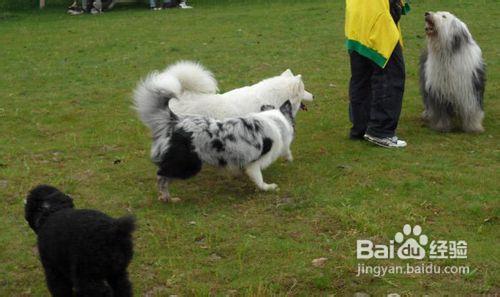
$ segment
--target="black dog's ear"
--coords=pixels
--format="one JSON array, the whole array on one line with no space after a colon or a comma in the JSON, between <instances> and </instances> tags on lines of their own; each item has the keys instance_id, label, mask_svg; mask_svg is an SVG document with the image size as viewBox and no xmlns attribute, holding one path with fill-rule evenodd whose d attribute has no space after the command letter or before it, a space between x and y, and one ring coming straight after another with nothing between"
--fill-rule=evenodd
<instances>
[{"instance_id":1,"label":"black dog's ear","mask_svg":"<svg viewBox=\"0 0 500 297\"><path fill-rule=\"evenodd\" d=\"M262 105L260 109L261 112L265 111L270 110L276 109L274 105Z\"/></svg>"},{"instance_id":2,"label":"black dog's ear","mask_svg":"<svg viewBox=\"0 0 500 297\"><path fill-rule=\"evenodd\" d=\"M25 207L25 217L32 229L36 232L43 223L46 217L53 213L62 209L71 208L75 208L71 197L63 193L54 187L46 185L39 185L30 191L27 197Z\"/></svg>"},{"instance_id":3,"label":"black dog's ear","mask_svg":"<svg viewBox=\"0 0 500 297\"><path fill-rule=\"evenodd\" d=\"M61 199L60 207L59 207L60 209L65 208L74 208L73 198L71 196L61 192L59 193L62 195L58 196L58 199Z\"/></svg>"}]
</instances>

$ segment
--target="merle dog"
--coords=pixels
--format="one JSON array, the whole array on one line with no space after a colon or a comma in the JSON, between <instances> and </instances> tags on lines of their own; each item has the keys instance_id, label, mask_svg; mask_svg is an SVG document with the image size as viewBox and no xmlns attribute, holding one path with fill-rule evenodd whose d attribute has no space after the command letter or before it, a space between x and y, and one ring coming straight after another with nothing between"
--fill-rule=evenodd
<instances>
[{"instance_id":1,"label":"merle dog","mask_svg":"<svg viewBox=\"0 0 500 297\"><path fill-rule=\"evenodd\" d=\"M146 80L142 81L135 91L134 104L142 121L152 130L153 140L151 151L151 158L159 169L157 173L160 193L160 200L167 201L171 200L168 188L168 183L175 179L186 179L196 175L204 163L221 168L244 171L259 189L266 191L276 190L278 185L265 183L261 171L267 167L282 155L289 161L293 159L290 147L293 140L295 119L292 105L289 99L275 110L270 104L261 107L262 112L252 113L245 116L219 120L205 116L181 114L176 114L169 108L169 102L176 96L163 88L159 88L154 75L150 75Z\"/></svg>"}]
</instances>

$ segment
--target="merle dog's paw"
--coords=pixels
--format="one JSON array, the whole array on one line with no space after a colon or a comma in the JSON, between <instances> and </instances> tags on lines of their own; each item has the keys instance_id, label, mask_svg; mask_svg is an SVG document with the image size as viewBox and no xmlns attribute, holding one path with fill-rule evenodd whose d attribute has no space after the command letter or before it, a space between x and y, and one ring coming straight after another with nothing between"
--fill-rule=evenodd
<instances>
[{"instance_id":1,"label":"merle dog's paw","mask_svg":"<svg viewBox=\"0 0 500 297\"><path fill-rule=\"evenodd\" d=\"M170 202L171 199L170 196L163 193L160 193L158 197L158 200L162 202L166 203Z\"/></svg>"},{"instance_id":2,"label":"merle dog's paw","mask_svg":"<svg viewBox=\"0 0 500 297\"><path fill-rule=\"evenodd\" d=\"M264 191L277 191L279 189L277 184L273 184L275 183L271 184L265 184L260 188Z\"/></svg>"},{"instance_id":3,"label":"merle dog's paw","mask_svg":"<svg viewBox=\"0 0 500 297\"><path fill-rule=\"evenodd\" d=\"M164 203L177 203L183 201L180 198L176 197L171 197L167 195L163 194L160 194L158 198L158 200Z\"/></svg>"}]
</instances>

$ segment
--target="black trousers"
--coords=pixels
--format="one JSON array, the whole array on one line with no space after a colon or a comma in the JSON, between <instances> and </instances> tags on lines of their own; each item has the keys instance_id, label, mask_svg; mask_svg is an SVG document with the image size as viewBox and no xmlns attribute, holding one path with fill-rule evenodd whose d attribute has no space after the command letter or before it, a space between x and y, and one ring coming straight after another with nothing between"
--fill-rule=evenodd
<instances>
[{"instance_id":1,"label":"black trousers","mask_svg":"<svg viewBox=\"0 0 500 297\"><path fill-rule=\"evenodd\" d=\"M369 59L362 56L355 51L350 52L351 76L349 88L350 103L349 108L349 113L352 126L350 133L351 138L362 138L365 133L369 134L376 137L394 137L401 111L405 82L405 67L402 49L399 42L384 69L380 67Z\"/></svg>"}]
</instances>

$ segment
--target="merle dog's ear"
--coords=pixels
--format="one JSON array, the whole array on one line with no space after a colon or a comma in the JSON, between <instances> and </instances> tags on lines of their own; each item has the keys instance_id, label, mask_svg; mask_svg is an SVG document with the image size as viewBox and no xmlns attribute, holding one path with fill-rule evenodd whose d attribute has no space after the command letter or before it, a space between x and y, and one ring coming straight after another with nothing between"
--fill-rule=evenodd
<instances>
[{"instance_id":1,"label":"merle dog's ear","mask_svg":"<svg viewBox=\"0 0 500 297\"><path fill-rule=\"evenodd\" d=\"M293 116L292 105L290 101L291 100L287 100L286 102L282 104L280 108L280 112L291 121L293 122L294 117Z\"/></svg>"},{"instance_id":2,"label":"merle dog's ear","mask_svg":"<svg viewBox=\"0 0 500 297\"><path fill-rule=\"evenodd\" d=\"M292 109L292 105L289 99L286 102L281 105L280 110L280 111L291 125L293 126L291 127L295 127L295 120Z\"/></svg>"},{"instance_id":3,"label":"merle dog's ear","mask_svg":"<svg viewBox=\"0 0 500 297\"><path fill-rule=\"evenodd\" d=\"M274 105L262 105L260 109L262 113L264 111L276 109Z\"/></svg>"}]
</instances>

